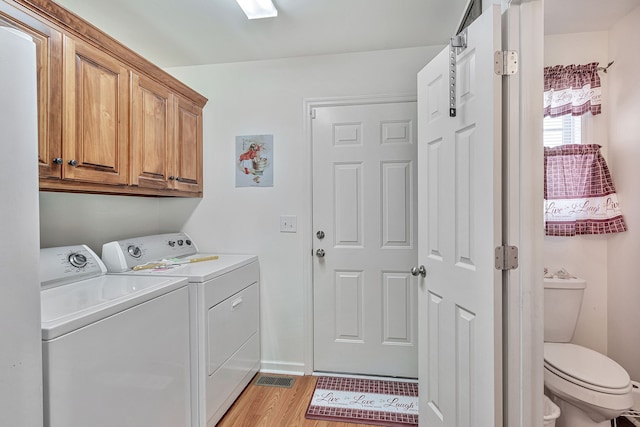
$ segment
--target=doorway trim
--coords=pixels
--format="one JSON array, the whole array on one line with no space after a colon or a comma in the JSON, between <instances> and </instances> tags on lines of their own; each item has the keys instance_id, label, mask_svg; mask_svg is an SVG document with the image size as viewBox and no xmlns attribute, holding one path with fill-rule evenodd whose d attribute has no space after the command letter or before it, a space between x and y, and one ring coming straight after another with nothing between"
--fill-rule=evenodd
<instances>
[{"instance_id":1,"label":"doorway trim","mask_svg":"<svg viewBox=\"0 0 640 427\"><path fill-rule=\"evenodd\" d=\"M507 183L504 189L504 243L520 247L519 268L505 272L503 308L504 327L503 336L503 347L506 352L504 371L504 423L509 426L532 427L542 425L543 411L543 328L542 245L543 241L542 204L543 198L542 99L543 33L543 5L541 0L503 0L503 18L508 29L503 34L503 49L519 51L520 70L515 78L508 78L503 84L503 109L508 110L508 115L503 117L505 143L503 180Z\"/></svg>"},{"instance_id":2,"label":"doorway trim","mask_svg":"<svg viewBox=\"0 0 640 427\"><path fill-rule=\"evenodd\" d=\"M501 0L503 11L512 7L510 19L518 20L519 34L510 34L509 49L519 49L523 66L521 70L522 84L519 99L511 99L516 109L517 128L512 127L507 134L518 141L517 149L511 152L511 159L519 166L507 173L513 186L509 198L509 234L520 246L520 268L507 274L509 286L519 288L509 301L509 311L502 314L509 319L511 329L505 335L510 352L516 359L505 374L505 391L513 390L516 394L504 402L506 425L529 427L540 425L542 418L543 365L542 290L539 284L542 280L542 216L537 214L542 208L542 169L537 164L542 161L541 121L529 119L542 105L542 82L538 70L542 68L542 40L543 6L541 0ZM312 150L311 113L314 108L329 106L340 106L390 102L417 101L417 94L314 98L304 98L303 103L303 114L305 154L309 170L307 177L307 189L312 192ZM303 265L304 334L304 375L313 374L313 258L309 255ZM303 225L303 247L311 256L312 240L312 214ZM312 198L309 198L308 212L313 212Z\"/></svg>"},{"instance_id":3,"label":"doorway trim","mask_svg":"<svg viewBox=\"0 0 640 427\"><path fill-rule=\"evenodd\" d=\"M369 95L338 97L314 98L304 98L303 106L304 139L308 169L307 180L307 187L311 196L313 189L312 122L312 113L315 108L338 106L348 106L408 102L417 102L417 93L401 93L397 94ZM304 375L312 375L314 371L313 361L314 357L313 343L314 339L313 310L313 256L305 257L303 268L303 274L306 279L303 290L304 312L304 324L303 329L305 337L304 342ZM303 234L303 248L312 255L313 242L312 238L313 226L313 197L309 197L308 212L311 213L302 228Z\"/></svg>"}]
</instances>

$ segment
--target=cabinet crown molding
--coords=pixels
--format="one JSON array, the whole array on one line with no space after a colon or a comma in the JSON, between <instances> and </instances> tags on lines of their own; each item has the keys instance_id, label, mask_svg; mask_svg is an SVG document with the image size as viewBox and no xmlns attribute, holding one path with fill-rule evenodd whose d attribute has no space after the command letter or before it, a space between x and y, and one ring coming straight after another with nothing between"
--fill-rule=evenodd
<instances>
[{"instance_id":1,"label":"cabinet crown molding","mask_svg":"<svg viewBox=\"0 0 640 427\"><path fill-rule=\"evenodd\" d=\"M156 65L149 61L77 15L54 2L49 0L3 0L6 2L21 7L76 37L89 43L115 57L129 66L165 85L174 91L188 98L201 108L207 103L208 99L166 72Z\"/></svg>"}]
</instances>

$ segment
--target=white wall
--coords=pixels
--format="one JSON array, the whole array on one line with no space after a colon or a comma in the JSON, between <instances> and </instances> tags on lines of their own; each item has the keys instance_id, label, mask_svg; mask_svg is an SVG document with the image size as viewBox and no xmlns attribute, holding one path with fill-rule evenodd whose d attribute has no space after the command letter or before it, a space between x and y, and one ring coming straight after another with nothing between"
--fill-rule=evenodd
<instances>
[{"instance_id":1,"label":"white wall","mask_svg":"<svg viewBox=\"0 0 640 427\"><path fill-rule=\"evenodd\" d=\"M633 379L640 381L640 297L640 191L638 186L640 182L640 88L637 83L640 72L640 58L637 54L637 48L640 44L640 8L637 8L611 28L609 34L609 49L610 59L616 61L610 71L610 94L611 116L609 155L609 164L628 229L628 231L611 237L608 241L608 339L609 355L621 364L630 374Z\"/></svg>"},{"instance_id":2,"label":"white wall","mask_svg":"<svg viewBox=\"0 0 640 427\"><path fill-rule=\"evenodd\" d=\"M86 244L100 256L103 243L128 237L176 231L180 230L195 208L201 201L197 199L165 199L149 197L140 197L44 192L40 192L40 231L41 247L48 247L81 244Z\"/></svg>"},{"instance_id":3,"label":"white wall","mask_svg":"<svg viewBox=\"0 0 640 427\"><path fill-rule=\"evenodd\" d=\"M50 193L40 193L42 247L86 243L100 254L102 243L128 236L182 230L189 232L202 250L258 254L261 262L263 349L264 368L274 370L303 372L305 333L305 303L302 290L310 285L310 271L304 267L311 248L304 245L303 233L309 233L311 217L310 148L304 132L303 101L310 98L406 93L416 93L416 73L441 49L424 47L376 52L177 68L168 71L210 99L204 111L204 199L167 199ZM270 188L235 188L235 135L274 134L274 186ZM294 234L279 233L279 216L283 214L298 216L298 232Z\"/></svg>"},{"instance_id":4,"label":"white wall","mask_svg":"<svg viewBox=\"0 0 640 427\"><path fill-rule=\"evenodd\" d=\"M441 49L437 48L414 48L388 51L178 68L167 70L209 98L204 117L205 197L185 226L185 230L198 237L201 246L209 250L258 253L261 265L263 348L263 368L272 370L303 371L306 327L304 289L310 282L309 259L312 247L305 247L305 233L310 233L311 215L310 146L304 131L303 100L311 98L403 93L416 93L416 73ZM274 134L274 186L270 188L235 188L235 135ZM297 215L298 233L279 233L279 218L281 214Z\"/></svg>"},{"instance_id":5,"label":"white wall","mask_svg":"<svg viewBox=\"0 0 640 427\"><path fill-rule=\"evenodd\" d=\"M563 267L575 276L584 278L587 282L581 313L573 342L607 354L607 243L611 236L590 236L554 237L544 236L544 265L554 271ZM545 36L545 66L577 64L584 64L597 61L602 65L609 63L608 32L585 33ZM609 118L612 114L609 98L609 81L608 74L600 73L602 87L603 103L602 114L595 116L587 115L583 116L583 143L593 143L602 145L601 151L607 160Z\"/></svg>"}]
</instances>

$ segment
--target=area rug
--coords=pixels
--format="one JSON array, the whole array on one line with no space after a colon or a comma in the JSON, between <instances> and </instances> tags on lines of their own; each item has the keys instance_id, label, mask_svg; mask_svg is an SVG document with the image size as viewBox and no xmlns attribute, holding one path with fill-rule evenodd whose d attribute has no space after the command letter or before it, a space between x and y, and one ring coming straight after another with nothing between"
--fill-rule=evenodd
<instances>
[{"instance_id":1,"label":"area rug","mask_svg":"<svg viewBox=\"0 0 640 427\"><path fill-rule=\"evenodd\" d=\"M342 422L368 424L384 426L418 426L418 384L414 382L408 382L353 378L327 377L319 377L306 414L306 418Z\"/></svg>"}]
</instances>

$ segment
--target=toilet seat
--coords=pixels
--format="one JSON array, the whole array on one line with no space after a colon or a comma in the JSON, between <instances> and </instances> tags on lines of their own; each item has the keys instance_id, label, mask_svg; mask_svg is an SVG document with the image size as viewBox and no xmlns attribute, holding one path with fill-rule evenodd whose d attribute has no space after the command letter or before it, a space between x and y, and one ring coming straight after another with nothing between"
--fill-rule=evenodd
<instances>
[{"instance_id":1,"label":"toilet seat","mask_svg":"<svg viewBox=\"0 0 640 427\"><path fill-rule=\"evenodd\" d=\"M570 343L544 343L544 358L545 368L554 374L581 387L601 393L620 395L630 393L632 387L629 375L620 365L611 359L593 350Z\"/></svg>"}]
</instances>

